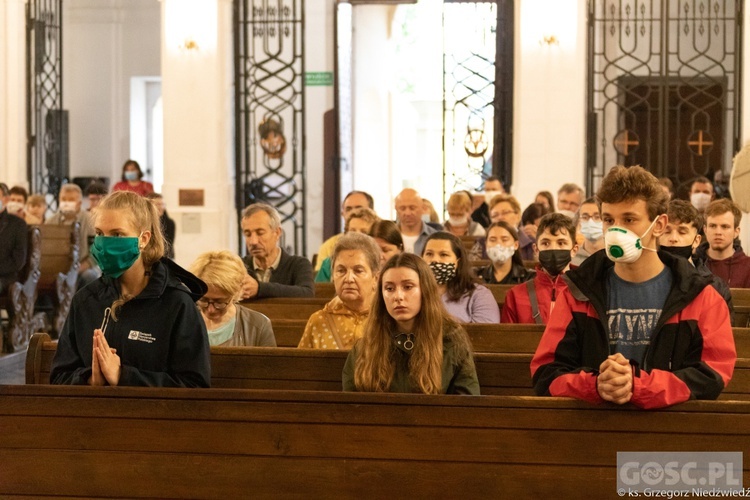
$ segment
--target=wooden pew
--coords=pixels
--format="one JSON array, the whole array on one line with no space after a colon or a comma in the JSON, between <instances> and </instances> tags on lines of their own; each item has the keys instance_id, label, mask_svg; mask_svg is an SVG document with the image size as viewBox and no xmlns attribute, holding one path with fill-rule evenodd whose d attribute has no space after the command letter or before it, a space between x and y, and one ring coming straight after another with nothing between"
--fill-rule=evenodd
<instances>
[{"instance_id":1,"label":"wooden pew","mask_svg":"<svg viewBox=\"0 0 750 500\"><path fill-rule=\"evenodd\" d=\"M0 307L6 310L10 319L7 335L0 335L0 352L5 351L12 352L25 348L31 336L34 332L42 330L44 323L43 315L35 315L34 310L37 293L37 286L40 278L41 240L41 234L39 226L28 226L28 242L27 261L19 276L19 280L8 287L7 293L0 298ZM3 340L7 336L7 343Z\"/></svg>"},{"instance_id":2,"label":"wooden pew","mask_svg":"<svg viewBox=\"0 0 750 500\"><path fill-rule=\"evenodd\" d=\"M241 305L263 314L267 316L271 319L281 318L286 319L302 319L307 320L311 314L323 308L330 299L326 298L315 297L313 298L275 298L261 299L241 302Z\"/></svg>"},{"instance_id":3,"label":"wooden pew","mask_svg":"<svg viewBox=\"0 0 750 500\"><path fill-rule=\"evenodd\" d=\"M332 283L315 283L315 298L274 298L243 302L243 304L268 316L272 319L278 318L289 319L306 319L310 315L304 316L308 312L313 313L320 308L336 294ZM740 289L731 289L735 311L735 326L742 327L750 327L750 289ZM507 293L513 285L484 285L491 291L500 309L502 309Z\"/></svg>"},{"instance_id":4,"label":"wooden pew","mask_svg":"<svg viewBox=\"0 0 750 500\"><path fill-rule=\"evenodd\" d=\"M526 324L463 324L472 342L475 351L482 352L534 353L544 330L544 325ZM272 319L272 326L278 347L294 347L298 345L308 320Z\"/></svg>"},{"instance_id":5,"label":"wooden pew","mask_svg":"<svg viewBox=\"0 0 750 500\"><path fill-rule=\"evenodd\" d=\"M657 412L553 398L430 396L401 394L357 394L289 391L31 386L1 386L0 391L0 428L8 430L0 441L0 493L1 497L216 498L552 498L557 499L616 498L617 451L744 451L750 448L750 402L693 401ZM742 474L744 485L750 484L750 465L745 459Z\"/></svg>"},{"instance_id":6,"label":"wooden pew","mask_svg":"<svg viewBox=\"0 0 750 500\"><path fill-rule=\"evenodd\" d=\"M321 283L315 282L315 298L321 298L331 300L336 294L334 285L332 282L326 283Z\"/></svg>"},{"instance_id":7,"label":"wooden pew","mask_svg":"<svg viewBox=\"0 0 750 500\"><path fill-rule=\"evenodd\" d=\"M41 233L41 273L38 284L38 295L50 297L54 306L51 312L51 324L44 328L56 336L61 331L70 308L73 296L75 292L79 266L79 222L69 225L43 225L39 226Z\"/></svg>"},{"instance_id":8,"label":"wooden pew","mask_svg":"<svg viewBox=\"0 0 750 500\"><path fill-rule=\"evenodd\" d=\"M316 296L312 298L267 298L240 302L244 306L264 314L271 319L308 319L311 314L323 308L326 303L332 299L335 294L333 283L315 283L315 290ZM501 309L508 291L513 285L484 285L489 288Z\"/></svg>"},{"instance_id":9,"label":"wooden pew","mask_svg":"<svg viewBox=\"0 0 750 500\"><path fill-rule=\"evenodd\" d=\"M212 347L211 352L212 376L211 381L212 387L226 388L341 391L341 374L348 352L335 350L239 347ZM530 372L531 354L507 353L477 353L474 357L482 395L533 395ZM26 362L26 384L49 384L49 373L56 346L46 334L35 334L30 341ZM722 394L722 399L741 400L750 398L750 359L740 358L737 363L732 381Z\"/></svg>"},{"instance_id":10,"label":"wooden pew","mask_svg":"<svg viewBox=\"0 0 750 500\"><path fill-rule=\"evenodd\" d=\"M742 327L750 327L750 289L737 288L730 289L731 292L735 315L734 320L735 322L735 326Z\"/></svg>"}]
</instances>

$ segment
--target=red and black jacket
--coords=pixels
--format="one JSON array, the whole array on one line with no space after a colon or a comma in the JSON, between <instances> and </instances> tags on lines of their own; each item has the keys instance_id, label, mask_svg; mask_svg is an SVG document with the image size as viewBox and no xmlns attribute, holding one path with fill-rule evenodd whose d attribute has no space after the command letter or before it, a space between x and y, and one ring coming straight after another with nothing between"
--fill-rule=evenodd
<instances>
[{"instance_id":1,"label":"red and black jacket","mask_svg":"<svg viewBox=\"0 0 750 500\"><path fill-rule=\"evenodd\" d=\"M633 361L633 390L632 403L643 408L660 408L693 399L716 399L732 377L736 355L728 308L725 301L710 284L710 279L700 274L685 260L660 252L659 257L672 272L672 286L652 335L642 367ZM559 298L531 364L531 371L535 392L539 395L572 397L596 403L602 401L597 391L596 382L599 366L611 354L606 312L608 303L608 273L613 264L602 249L584 261L581 266L565 275L568 287Z\"/></svg>"}]
</instances>

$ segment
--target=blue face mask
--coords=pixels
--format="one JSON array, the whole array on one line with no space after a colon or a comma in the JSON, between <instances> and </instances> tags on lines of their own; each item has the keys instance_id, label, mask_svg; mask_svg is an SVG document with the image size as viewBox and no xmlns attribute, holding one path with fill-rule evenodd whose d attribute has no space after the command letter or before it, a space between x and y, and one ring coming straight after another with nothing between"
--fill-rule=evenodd
<instances>
[{"instance_id":1,"label":"blue face mask","mask_svg":"<svg viewBox=\"0 0 750 500\"><path fill-rule=\"evenodd\" d=\"M124 174L126 180L131 181L135 181L139 179L139 172L137 171L126 171Z\"/></svg>"},{"instance_id":2,"label":"blue face mask","mask_svg":"<svg viewBox=\"0 0 750 500\"><path fill-rule=\"evenodd\" d=\"M111 237L98 235L94 238L94 242L90 249L91 254L96 261L104 275L114 278L118 278L133 265L140 255L139 242L139 237Z\"/></svg>"}]
</instances>

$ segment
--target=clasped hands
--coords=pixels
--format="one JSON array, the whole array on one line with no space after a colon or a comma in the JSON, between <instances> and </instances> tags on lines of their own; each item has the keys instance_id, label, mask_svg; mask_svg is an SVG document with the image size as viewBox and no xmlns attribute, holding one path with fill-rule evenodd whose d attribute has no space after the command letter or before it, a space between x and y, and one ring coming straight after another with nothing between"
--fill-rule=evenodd
<instances>
[{"instance_id":1,"label":"clasped hands","mask_svg":"<svg viewBox=\"0 0 750 500\"><path fill-rule=\"evenodd\" d=\"M116 349L110 348L104 335L101 329L95 329L93 339L92 362L92 373L89 381L89 385L96 386L102 386L106 383L112 386L118 385L121 371L121 364L119 356L116 353Z\"/></svg>"},{"instance_id":2,"label":"clasped hands","mask_svg":"<svg viewBox=\"0 0 750 500\"><path fill-rule=\"evenodd\" d=\"M242 300L250 299L256 296L258 293L259 286L258 281L249 275L245 275L242 282L241 297Z\"/></svg>"},{"instance_id":3,"label":"clasped hands","mask_svg":"<svg viewBox=\"0 0 750 500\"><path fill-rule=\"evenodd\" d=\"M632 368L628 360L620 352L609 356L599 367L599 374L596 380L598 393L603 400L619 404L625 404L633 397L633 375Z\"/></svg>"}]
</instances>

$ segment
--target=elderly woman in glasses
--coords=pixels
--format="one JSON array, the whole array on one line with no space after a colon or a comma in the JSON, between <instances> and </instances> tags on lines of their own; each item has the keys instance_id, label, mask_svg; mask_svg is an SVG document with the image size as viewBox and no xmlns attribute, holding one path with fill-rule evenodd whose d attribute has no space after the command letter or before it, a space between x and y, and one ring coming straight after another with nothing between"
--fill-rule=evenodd
<instances>
[{"instance_id":1,"label":"elderly woman in glasses","mask_svg":"<svg viewBox=\"0 0 750 500\"><path fill-rule=\"evenodd\" d=\"M277 347L270 321L267 317L246 307L235 305L240 297L242 281L247 272L242 261L237 255L225 250L207 252L200 255L190 267L191 272L206 283L208 291L197 303L207 327L210 346L248 346Z\"/></svg>"}]
</instances>

